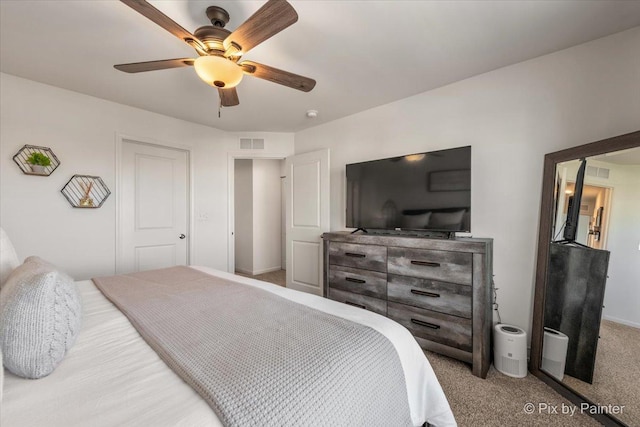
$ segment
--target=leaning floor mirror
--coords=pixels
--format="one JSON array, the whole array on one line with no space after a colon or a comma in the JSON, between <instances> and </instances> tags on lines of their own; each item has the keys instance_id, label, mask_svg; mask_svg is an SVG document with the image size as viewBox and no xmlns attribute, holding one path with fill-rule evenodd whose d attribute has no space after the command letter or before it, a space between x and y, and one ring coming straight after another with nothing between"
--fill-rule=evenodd
<instances>
[{"instance_id":1,"label":"leaning floor mirror","mask_svg":"<svg viewBox=\"0 0 640 427\"><path fill-rule=\"evenodd\" d=\"M530 371L578 406L578 410L595 418L604 425L619 426L640 426L640 303L640 131L545 155L533 315Z\"/></svg>"}]
</instances>

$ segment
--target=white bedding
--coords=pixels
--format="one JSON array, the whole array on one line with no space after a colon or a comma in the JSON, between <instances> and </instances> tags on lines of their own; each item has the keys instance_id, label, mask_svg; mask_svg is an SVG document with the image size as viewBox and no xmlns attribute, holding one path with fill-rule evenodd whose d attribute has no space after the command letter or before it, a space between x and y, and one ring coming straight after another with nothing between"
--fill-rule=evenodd
<instances>
[{"instance_id":1,"label":"white bedding","mask_svg":"<svg viewBox=\"0 0 640 427\"><path fill-rule=\"evenodd\" d=\"M58 368L50 376L37 380L22 379L6 372L3 397L0 412L0 423L3 427L34 426L103 426L107 427L133 425L140 426L221 426L215 414L202 398L171 370L144 341L122 313L106 299L91 281L77 282L83 301L83 325L77 341ZM409 332L402 326L382 316L330 300L204 267L194 267L206 273L255 286L308 306L372 327L387 337L397 349L404 369L412 420L416 426L426 421L439 426L456 425L445 396L427 359Z\"/></svg>"}]
</instances>

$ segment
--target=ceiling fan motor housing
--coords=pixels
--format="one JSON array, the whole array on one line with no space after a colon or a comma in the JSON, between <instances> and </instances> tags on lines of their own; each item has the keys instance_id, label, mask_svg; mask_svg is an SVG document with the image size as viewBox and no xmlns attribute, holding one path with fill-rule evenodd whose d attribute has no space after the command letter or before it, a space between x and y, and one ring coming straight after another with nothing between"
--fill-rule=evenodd
<instances>
[{"instance_id":1,"label":"ceiling fan motor housing","mask_svg":"<svg viewBox=\"0 0 640 427\"><path fill-rule=\"evenodd\" d=\"M223 45L223 42L231 32L221 27L208 26L204 26L197 29L194 34L205 46L208 53L224 53L225 49Z\"/></svg>"}]
</instances>

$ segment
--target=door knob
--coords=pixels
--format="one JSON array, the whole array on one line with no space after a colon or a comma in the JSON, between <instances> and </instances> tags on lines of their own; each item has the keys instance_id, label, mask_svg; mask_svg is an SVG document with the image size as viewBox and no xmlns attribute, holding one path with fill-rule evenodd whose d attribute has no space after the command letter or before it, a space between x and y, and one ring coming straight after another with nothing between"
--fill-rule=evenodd
<instances>
[{"instance_id":1,"label":"door knob","mask_svg":"<svg viewBox=\"0 0 640 427\"><path fill-rule=\"evenodd\" d=\"M184 234L180 234L179 237L181 239L185 239L186 237L186 235Z\"/></svg>"}]
</instances>

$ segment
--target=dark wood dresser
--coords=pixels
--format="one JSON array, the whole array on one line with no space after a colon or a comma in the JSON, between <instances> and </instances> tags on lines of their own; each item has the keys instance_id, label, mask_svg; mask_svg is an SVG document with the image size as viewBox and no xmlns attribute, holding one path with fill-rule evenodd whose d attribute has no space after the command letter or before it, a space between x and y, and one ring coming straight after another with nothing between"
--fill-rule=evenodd
<instances>
[{"instance_id":1,"label":"dark wood dresser","mask_svg":"<svg viewBox=\"0 0 640 427\"><path fill-rule=\"evenodd\" d=\"M491 360L492 289L492 239L465 238L447 239L434 239L410 236L359 234L344 232L324 233L324 297L382 314L405 326L414 336L422 348L456 358L471 364L474 375L485 379Z\"/></svg>"}]
</instances>

